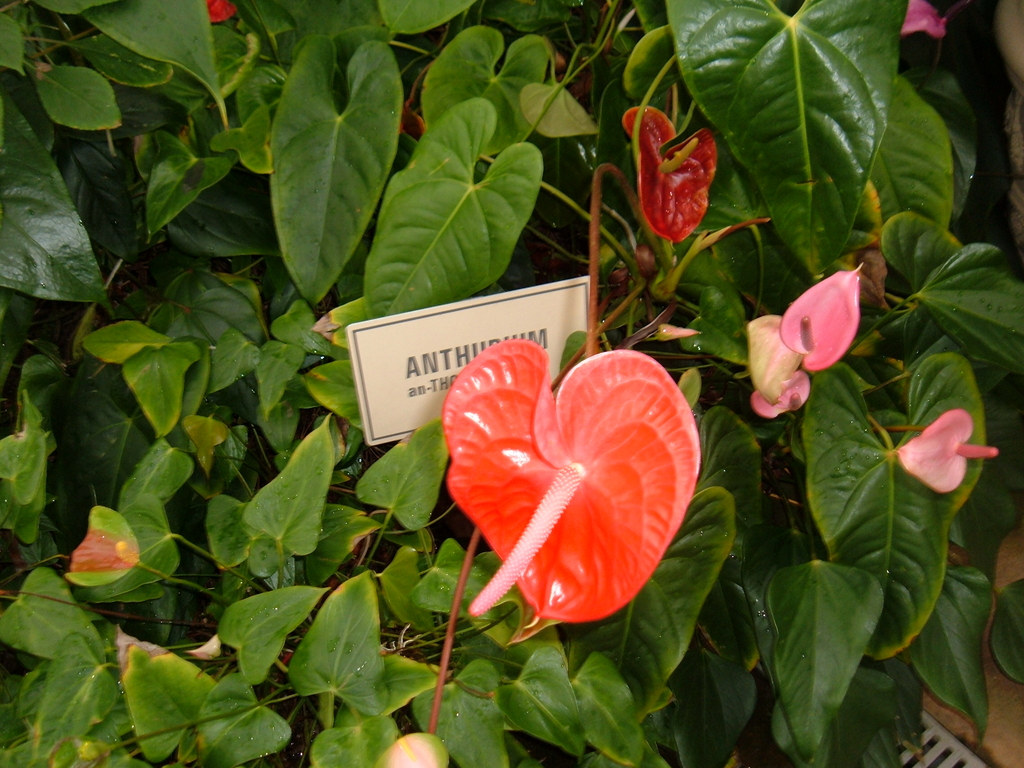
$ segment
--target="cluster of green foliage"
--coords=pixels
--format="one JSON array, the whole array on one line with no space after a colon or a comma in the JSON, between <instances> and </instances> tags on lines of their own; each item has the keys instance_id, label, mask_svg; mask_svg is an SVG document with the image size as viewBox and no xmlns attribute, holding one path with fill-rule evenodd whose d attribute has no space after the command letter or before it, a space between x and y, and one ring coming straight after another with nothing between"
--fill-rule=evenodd
<instances>
[{"instance_id":1,"label":"cluster of green foliage","mask_svg":"<svg viewBox=\"0 0 1024 768\"><path fill-rule=\"evenodd\" d=\"M489 551L473 561L437 730L459 767L720 768L729 760L759 698L775 742L797 766L892 768L920 730L922 684L985 729L987 706L981 656L998 545L1017 520L1011 491L1024 489L1024 289L998 243L999 117L988 100L1001 78L984 33L993 3L978 2L953 25L939 60L932 41L899 40L907 0L477 0L238 0L236 16L212 26L203 0L15 0L0 7L0 384L5 382L0 453L3 612L0 616L0 767L125 768L148 765L369 767L401 733L426 730L467 527L443 495L446 447L436 421L385 453L363 446L344 324L579 274L586 260L589 183L598 163L615 163L630 177L634 160L621 115L644 100L717 137L719 160L708 212L696 235L675 247L655 241L658 276L635 260L636 239L651 236L619 190L608 184L601 236L606 349L629 339L677 375L699 418L704 463L697 495L657 571L628 607L599 623L551 627L512 645L522 613L514 595L477 620L464 610L499 564ZM860 264L872 297L852 354L816 376L806 408L766 422L750 412L746 322L764 312L780 312L824 272ZM934 493L902 469L893 449L950 408L965 408L975 420L974 442L999 445L1000 459L972 462L964 483L950 494ZM1024 582L1000 591L990 647L1004 673L1024 683ZM75 574L68 559L89 530L138 551L130 567ZM667 304L664 279L689 251L692 257L670 287L667 320L702 332L680 342L636 341ZM698 253L688 249L702 233L767 216Z\"/></svg>"}]
</instances>

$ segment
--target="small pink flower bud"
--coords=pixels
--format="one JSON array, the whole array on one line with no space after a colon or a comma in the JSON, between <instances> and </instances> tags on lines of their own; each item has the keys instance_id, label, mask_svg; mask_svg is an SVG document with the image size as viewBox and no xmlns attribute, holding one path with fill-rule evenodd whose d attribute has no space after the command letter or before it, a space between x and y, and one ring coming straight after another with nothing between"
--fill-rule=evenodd
<instances>
[{"instance_id":1,"label":"small pink flower bud","mask_svg":"<svg viewBox=\"0 0 1024 768\"><path fill-rule=\"evenodd\" d=\"M899 460L904 469L930 488L940 493L947 493L957 488L965 478L968 458L993 458L999 454L996 447L967 444L974 430L973 419L965 409L952 409L944 413L917 436L908 441L897 450Z\"/></svg>"},{"instance_id":2,"label":"small pink flower bud","mask_svg":"<svg viewBox=\"0 0 1024 768\"><path fill-rule=\"evenodd\" d=\"M917 32L923 32L936 39L942 38L946 33L946 21L927 0L910 0L904 23L901 30L901 37L906 37Z\"/></svg>"},{"instance_id":3,"label":"small pink flower bud","mask_svg":"<svg viewBox=\"0 0 1024 768\"><path fill-rule=\"evenodd\" d=\"M652 336L650 340L657 341L667 341L675 339L680 339L698 335L699 331L686 328L682 328L668 324L659 325L657 333Z\"/></svg>"},{"instance_id":4,"label":"small pink flower bud","mask_svg":"<svg viewBox=\"0 0 1024 768\"><path fill-rule=\"evenodd\" d=\"M376 763L374 768L446 768L449 763L448 753L440 739L434 735L423 733L413 733L405 736L397 740L388 750L383 753Z\"/></svg>"},{"instance_id":5,"label":"small pink flower bud","mask_svg":"<svg viewBox=\"0 0 1024 768\"><path fill-rule=\"evenodd\" d=\"M860 320L859 295L859 266L857 270L838 272L807 290L790 306L783 316L779 331L783 342L793 351L804 355L803 366L807 371L818 371L829 367L841 359L856 336Z\"/></svg>"},{"instance_id":6,"label":"small pink flower bud","mask_svg":"<svg viewBox=\"0 0 1024 768\"><path fill-rule=\"evenodd\" d=\"M756 391L751 395L751 408L759 415L767 419L772 419L784 412L797 410L806 402L810 392L810 379L804 371L797 371L792 378L784 382L780 396L775 404L765 399L760 392Z\"/></svg>"}]
</instances>

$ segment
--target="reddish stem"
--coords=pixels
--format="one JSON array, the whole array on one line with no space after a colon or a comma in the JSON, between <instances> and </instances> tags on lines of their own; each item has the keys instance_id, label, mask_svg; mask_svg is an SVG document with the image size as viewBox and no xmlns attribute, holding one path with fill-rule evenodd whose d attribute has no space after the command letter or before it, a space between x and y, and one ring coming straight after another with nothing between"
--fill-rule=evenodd
<instances>
[{"instance_id":1,"label":"reddish stem","mask_svg":"<svg viewBox=\"0 0 1024 768\"><path fill-rule=\"evenodd\" d=\"M435 689L428 730L429 734L436 734L444 688L451 654L454 642L455 633L463 596L481 534L480 528L475 528L468 544L462 566L456 586L438 673L438 678Z\"/></svg>"}]
</instances>

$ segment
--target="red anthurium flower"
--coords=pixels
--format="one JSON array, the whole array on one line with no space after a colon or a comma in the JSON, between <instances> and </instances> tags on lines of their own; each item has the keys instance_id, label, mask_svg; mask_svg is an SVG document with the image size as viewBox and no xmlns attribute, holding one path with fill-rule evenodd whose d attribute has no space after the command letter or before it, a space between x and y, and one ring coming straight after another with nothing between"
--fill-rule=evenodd
<instances>
[{"instance_id":1,"label":"red anthurium flower","mask_svg":"<svg viewBox=\"0 0 1024 768\"><path fill-rule=\"evenodd\" d=\"M674 381L660 365L642 353L623 350L599 354L577 365L564 379L556 401L551 392L547 355L537 343L512 339L488 348L462 371L446 400L442 418L452 461L447 483L453 498L480 529L505 564L469 609L475 616L487 611L515 582L539 619L583 622L603 618L629 602L647 581L682 522L696 483L700 457L699 439L692 413Z\"/></svg>"},{"instance_id":2,"label":"red anthurium flower","mask_svg":"<svg viewBox=\"0 0 1024 768\"><path fill-rule=\"evenodd\" d=\"M226 20L234 15L237 9L235 5L227 0L207 0L207 6L211 23L218 23Z\"/></svg>"},{"instance_id":3,"label":"red anthurium flower","mask_svg":"<svg viewBox=\"0 0 1024 768\"><path fill-rule=\"evenodd\" d=\"M917 436L908 441L897 450L899 460L904 469L930 488L940 493L947 493L957 488L965 477L968 458L993 458L999 454L996 447L967 444L974 430L973 419L965 409L952 409L944 413Z\"/></svg>"},{"instance_id":4,"label":"red anthurium flower","mask_svg":"<svg viewBox=\"0 0 1024 768\"><path fill-rule=\"evenodd\" d=\"M809 371L818 371L829 367L843 357L856 335L860 319L859 296L859 266L857 270L837 272L804 292L784 313L779 330L783 342L791 349L803 355L802 366Z\"/></svg>"},{"instance_id":5,"label":"red anthurium flower","mask_svg":"<svg viewBox=\"0 0 1024 768\"><path fill-rule=\"evenodd\" d=\"M717 149L711 132L702 128L684 142L671 148L664 157L661 152L662 146L676 137L676 131L668 116L654 108L648 106L641 121L639 143L638 193L641 207L651 229L657 234L675 243L680 242L693 232L703 217L708 207L708 192L715 175L717 160ZM623 126L631 138L638 108L630 108L623 117Z\"/></svg>"},{"instance_id":6,"label":"red anthurium flower","mask_svg":"<svg viewBox=\"0 0 1024 768\"><path fill-rule=\"evenodd\" d=\"M910 0L904 23L901 30L901 37L905 37L917 32L923 32L936 39L942 38L946 33L946 21L927 0Z\"/></svg>"},{"instance_id":7,"label":"red anthurium flower","mask_svg":"<svg viewBox=\"0 0 1024 768\"><path fill-rule=\"evenodd\" d=\"M139 544L126 519L113 510L98 505L90 511L88 532L81 544L72 552L69 570L65 578L79 586L97 586L110 583L120 578L139 561Z\"/></svg>"}]
</instances>

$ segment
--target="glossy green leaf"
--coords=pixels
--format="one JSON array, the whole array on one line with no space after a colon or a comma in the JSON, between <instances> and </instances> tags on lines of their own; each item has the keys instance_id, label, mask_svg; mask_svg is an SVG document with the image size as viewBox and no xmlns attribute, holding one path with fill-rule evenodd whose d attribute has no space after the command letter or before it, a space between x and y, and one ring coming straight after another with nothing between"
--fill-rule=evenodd
<instances>
[{"instance_id":1,"label":"glossy green leaf","mask_svg":"<svg viewBox=\"0 0 1024 768\"><path fill-rule=\"evenodd\" d=\"M724 290L713 285L702 289L700 300L700 314L690 325L691 329L699 332L697 336L689 337L682 340L682 345L685 350L699 354L710 354L740 364L747 364L746 312L739 292Z\"/></svg>"},{"instance_id":2,"label":"glossy green leaf","mask_svg":"<svg viewBox=\"0 0 1024 768\"><path fill-rule=\"evenodd\" d=\"M997 605L990 638L991 649L995 661L1006 675L1019 683L1024 683L1024 580L1018 580L1008 585L999 591Z\"/></svg>"},{"instance_id":3,"label":"glossy green leaf","mask_svg":"<svg viewBox=\"0 0 1024 768\"><path fill-rule=\"evenodd\" d=\"M635 99L642 99L660 71L675 55L672 32L668 24L649 31L645 34L631 51L622 75L623 84L627 94ZM680 80L678 68L672 67L662 79L658 91L661 92Z\"/></svg>"},{"instance_id":4,"label":"glossy green leaf","mask_svg":"<svg viewBox=\"0 0 1024 768\"><path fill-rule=\"evenodd\" d=\"M211 553L216 557L219 564L232 567L240 564L248 557L250 544L252 537L243 523L245 505L236 499L225 494L220 494L211 499L208 505L205 523Z\"/></svg>"},{"instance_id":5,"label":"glossy green leaf","mask_svg":"<svg viewBox=\"0 0 1024 768\"><path fill-rule=\"evenodd\" d=\"M39 0L36 4L40 6L60 13L77 14L89 8L100 5L107 4L116 0Z\"/></svg>"},{"instance_id":6,"label":"glossy green leaf","mask_svg":"<svg viewBox=\"0 0 1024 768\"><path fill-rule=\"evenodd\" d=\"M593 134L598 133L598 127L595 121L569 92L559 85L532 83L522 87L518 103L529 126L536 126L535 130L542 135L552 138Z\"/></svg>"},{"instance_id":7,"label":"glossy green leaf","mask_svg":"<svg viewBox=\"0 0 1024 768\"><path fill-rule=\"evenodd\" d=\"M257 697L241 675L231 674L221 679L207 695L199 712L200 723L198 727L198 747L205 768L231 768L261 756L279 752L289 743L292 729L283 718L268 707L258 706Z\"/></svg>"},{"instance_id":8,"label":"glossy green leaf","mask_svg":"<svg viewBox=\"0 0 1024 768\"><path fill-rule=\"evenodd\" d=\"M872 430L856 375L842 363L815 375L802 432L808 463L808 502L833 562L857 567L873 575L883 587L886 603L867 653L877 658L888 658L906 646L923 627L939 595L945 568L948 528L956 510L968 496L980 471L980 461L970 461L965 482L949 495L936 493L902 470L895 453L886 449ZM971 442L984 442L984 420L982 406L969 363L958 355L949 353L930 356L917 366L909 382L909 423L927 426L948 409L964 408L974 417L975 427Z\"/></svg>"},{"instance_id":9,"label":"glossy green leaf","mask_svg":"<svg viewBox=\"0 0 1024 768\"><path fill-rule=\"evenodd\" d=\"M988 579L979 571L970 567L950 566L947 570L940 595L931 616L912 645L910 651L914 669L936 697L969 716L976 724L980 738L984 736L988 718L988 702L982 658L982 639L991 609L991 589Z\"/></svg>"},{"instance_id":10,"label":"glossy green leaf","mask_svg":"<svg viewBox=\"0 0 1024 768\"><path fill-rule=\"evenodd\" d=\"M387 716L362 717L354 713L342 713L334 727L323 731L314 740L310 753L311 768L373 768L378 757L399 738L401 734L392 718Z\"/></svg>"},{"instance_id":11,"label":"glossy green leaf","mask_svg":"<svg viewBox=\"0 0 1024 768\"><path fill-rule=\"evenodd\" d=\"M858 203L885 127L898 60L899 34L907 6L900 0L887 0L867 6L842 0L808 0L790 17L769 0L668 0L668 13L685 82L706 116L721 131L738 160L751 171L769 208L775 229L814 274L838 257L851 229Z\"/></svg>"},{"instance_id":12,"label":"glossy green leaf","mask_svg":"<svg viewBox=\"0 0 1024 768\"><path fill-rule=\"evenodd\" d=\"M273 172L273 164L271 150L271 114L268 107L262 105L249 117L241 127L229 130L214 136L210 143L211 150L218 152L225 152L232 149L237 151L244 166L255 173L268 174Z\"/></svg>"},{"instance_id":13,"label":"glossy green leaf","mask_svg":"<svg viewBox=\"0 0 1024 768\"><path fill-rule=\"evenodd\" d=\"M398 131L402 100L402 86L394 56L386 45L377 41L364 44L348 62L345 84L349 94L346 108L339 113L332 94L336 65L336 48L329 38L317 36L307 38L290 73L273 123L272 146L275 168L271 181L273 210L286 266L300 293L315 305L338 279L373 214L397 149Z\"/></svg>"},{"instance_id":14,"label":"glossy green leaf","mask_svg":"<svg viewBox=\"0 0 1024 768\"><path fill-rule=\"evenodd\" d=\"M581 756L585 746L576 698L569 680L565 660L561 652L553 647L542 647L531 655L518 678L514 682L497 688L495 700L502 711L516 728L560 747L571 754Z\"/></svg>"},{"instance_id":15,"label":"glossy green leaf","mask_svg":"<svg viewBox=\"0 0 1024 768\"><path fill-rule=\"evenodd\" d=\"M70 634L80 635L97 658L102 657L102 645L99 635L84 610L78 606L64 581L50 568L38 567L31 571L21 586L20 593L15 601L7 606L0 618L0 640L6 645L40 658L53 659L60 656L62 647Z\"/></svg>"},{"instance_id":16,"label":"glossy green leaf","mask_svg":"<svg viewBox=\"0 0 1024 768\"><path fill-rule=\"evenodd\" d=\"M920 290L928 283L930 275L953 257L962 246L945 228L938 225L921 215L911 212L895 215L886 222L882 230L881 245L886 261L908 280L913 290Z\"/></svg>"},{"instance_id":17,"label":"glossy green leaf","mask_svg":"<svg viewBox=\"0 0 1024 768\"><path fill-rule=\"evenodd\" d=\"M693 649L685 657L670 679L669 686L677 698L674 719L674 732L678 751L687 768L719 768L725 764L754 709L757 697L756 684L750 674L741 666L701 649Z\"/></svg>"},{"instance_id":18,"label":"glossy green leaf","mask_svg":"<svg viewBox=\"0 0 1024 768\"><path fill-rule=\"evenodd\" d=\"M109 79L126 85L138 87L149 87L166 83L172 77L173 69L170 64L141 56L117 42L107 35L98 35L80 40L73 44L74 49L85 55L97 70Z\"/></svg>"},{"instance_id":19,"label":"glossy green leaf","mask_svg":"<svg viewBox=\"0 0 1024 768\"><path fill-rule=\"evenodd\" d=\"M116 148L112 155L106 142L69 139L58 144L56 157L58 165L72 199L90 237L120 258L133 260L138 251L138 238L134 203L129 187L129 181L135 173L128 158Z\"/></svg>"},{"instance_id":20,"label":"glossy green leaf","mask_svg":"<svg viewBox=\"0 0 1024 768\"><path fill-rule=\"evenodd\" d=\"M64 641L60 653L48 667L45 685L38 703L32 728L34 736L44 744L54 744L63 739L83 736L95 725L101 722L120 697L116 680L107 669L106 660L79 635L72 633Z\"/></svg>"},{"instance_id":21,"label":"glossy green leaf","mask_svg":"<svg viewBox=\"0 0 1024 768\"><path fill-rule=\"evenodd\" d=\"M184 727L198 719L206 698L216 685L214 680L194 665L171 653L150 657L149 653L137 645L131 645L128 651L128 665L122 676L122 682L136 736L141 736L159 731L159 734L138 741L147 760L154 762L167 758L176 747Z\"/></svg>"},{"instance_id":22,"label":"glossy green leaf","mask_svg":"<svg viewBox=\"0 0 1024 768\"><path fill-rule=\"evenodd\" d=\"M155 134L156 154L150 175L146 198L146 216L148 231L153 235L198 197L199 193L215 184L226 176L233 164L233 160L225 157L198 158L190 148L170 133L160 131Z\"/></svg>"},{"instance_id":23,"label":"glossy green leaf","mask_svg":"<svg viewBox=\"0 0 1024 768\"><path fill-rule=\"evenodd\" d=\"M448 456L440 421L434 420L415 431L408 443L398 444L367 470L356 486L357 496L362 502L391 510L398 521L409 530L417 530L425 526L436 503Z\"/></svg>"},{"instance_id":24,"label":"glossy green leaf","mask_svg":"<svg viewBox=\"0 0 1024 768\"><path fill-rule=\"evenodd\" d=\"M972 358L1006 368L1017 373L1024 373L1024 316L1019 310L1024 303L1024 284L1010 271L1005 254L997 247L989 244L975 243L964 247L930 275L928 282L918 293L921 302L944 331L961 344Z\"/></svg>"},{"instance_id":25,"label":"glossy green leaf","mask_svg":"<svg viewBox=\"0 0 1024 768\"><path fill-rule=\"evenodd\" d=\"M6 382L8 374L27 337L34 308L34 300L6 288L0 288L0 387ZM25 376L23 364L23 377Z\"/></svg>"},{"instance_id":26,"label":"glossy green leaf","mask_svg":"<svg viewBox=\"0 0 1024 768\"><path fill-rule=\"evenodd\" d=\"M261 413L264 419L269 418L270 410L279 404L289 383L298 371L305 359L305 354L301 348L273 340L263 345L259 352L259 359L255 368L256 377L259 387L259 396Z\"/></svg>"},{"instance_id":27,"label":"glossy green leaf","mask_svg":"<svg viewBox=\"0 0 1024 768\"><path fill-rule=\"evenodd\" d=\"M436 669L428 665L397 654L388 654L383 657L384 667L384 684L387 691L387 701L383 714L389 715L409 703L413 698L426 691L433 691L438 677Z\"/></svg>"},{"instance_id":28,"label":"glossy green leaf","mask_svg":"<svg viewBox=\"0 0 1024 768\"><path fill-rule=\"evenodd\" d=\"M191 415L182 418L182 427L195 447L196 453L196 459L205 474L209 476L213 466L215 448L226 441L230 435L230 428L221 421L214 417Z\"/></svg>"},{"instance_id":29,"label":"glossy green leaf","mask_svg":"<svg viewBox=\"0 0 1024 768\"><path fill-rule=\"evenodd\" d=\"M242 255L280 255L273 223L269 195L257 185L243 183L230 174L219 183L205 190L170 223L167 230L171 242L182 251L196 256L223 257Z\"/></svg>"},{"instance_id":30,"label":"glossy green leaf","mask_svg":"<svg viewBox=\"0 0 1024 768\"><path fill-rule=\"evenodd\" d=\"M0 66L7 67L23 73L24 42L19 24L10 16L6 14L0 14Z\"/></svg>"},{"instance_id":31,"label":"glossy green leaf","mask_svg":"<svg viewBox=\"0 0 1024 768\"><path fill-rule=\"evenodd\" d=\"M533 32L549 25L564 22L571 18L572 8L582 5L582 0L536 0L529 4L514 0L487 0L483 9L485 17L503 21L515 29L526 32Z\"/></svg>"},{"instance_id":32,"label":"glossy green leaf","mask_svg":"<svg viewBox=\"0 0 1024 768\"><path fill-rule=\"evenodd\" d=\"M215 62L213 38L207 7L201 0L183 0L170 4L157 0L120 0L113 3L90 8L83 14L89 22L119 43L144 57L170 63L194 76L206 87L224 112Z\"/></svg>"},{"instance_id":33,"label":"glossy green leaf","mask_svg":"<svg viewBox=\"0 0 1024 768\"><path fill-rule=\"evenodd\" d=\"M504 715L495 702L493 694L499 686L500 676L493 663L483 659L474 659L456 677L456 681L445 684L436 734L442 739L452 758L460 766L485 766L496 768L509 768L510 764L504 741ZM433 691L426 691L413 701L413 711L420 728L425 729L430 719Z\"/></svg>"},{"instance_id":34,"label":"glossy green leaf","mask_svg":"<svg viewBox=\"0 0 1024 768\"><path fill-rule=\"evenodd\" d=\"M287 311L276 318L271 327L271 332L275 338L298 347L310 354L315 354L325 356L331 356L331 347L329 342L313 329L315 322L313 314L307 303L301 300L297 300L291 304Z\"/></svg>"},{"instance_id":35,"label":"glossy green leaf","mask_svg":"<svg viewBox=\"0 0 1024 768\"><path fill-rule=\"evenodd\" d=\"M882 205L882 214L887 219L899 212L912 211L927 217L942 227L948 226L953 206L953 157L948 133L941 118L905 78L899 77L896 81L886 129L871 171L871 179L877 189Z\"/></svg>"},{"instance_id":36,"label":"glossy green leaf","mask_svg":"<svg viewBox=\"0 0 1024 768\"><path fill-rule=\"evenodd\" d=\"M998 468L991 462L984 462L977 485L952 522L949 535L951 541L967 549L970 555L970 564L984 573L992 582L995 578L997 557L1001 543L1017 524L1017 505L1011 493L1000 478Z\"/></svg>"},{"instance_id":37,"label":"glossy green leaf","mask_svg":"<svg viewBox=\"0 0 1024 768\"><path fill-rule=\"evenodd\" d=\"M122 370L126 381L136 396L157 437L166 436L177 423L181 414L185 385L185 376L187 369L199 360L200 352L195 344L188 342L174 342L161 347L151 347L143 349L124 362Z\"/></svg>"},{"instance_id":38,"label":"glossy green leaf","mask_svg":"<svg viewBox=\"0 0 1024 768\"><path fill-rule=\"evenodd\" d=\"M809 768L820 765L832 768L863 768L860 763L861 756L881 729L891 725L895 712L894 682L881 672L862 667L857 669L837 714L830 724L813 761L804 761L796 748L782 708L776 707L772 719L772 732L776 742L793 760L797 768Z\"/></svg>"},{"instance_id":39,"label":"glossy green leaf","mask_svg":"<svg viewBox=\"0 0 1024 768\"><path fill-rule=\"evenodd\" d=\"M462 299L496 281L506 269L516 241L533 208L543 170L539 150L531 144L515 144L502 151L480 182L473 176L477 158L493 134L497 116L491 103L478 97L453 106L420 140L407 168L393 176L384 195L376 234L366 265L365 296L371 316L383 316Z\"/></svg>"},{"instance_id":40,"label":"glossy green leaf","mask_svg":"<svg viewBox=\"0 0 1024 768\"><path fill-rule=\"evenodd\" d=\"M614 663L630 687L641 715L650 712L656 707L669 676L681 660L691 640L701 606L716 580L721 566L732 547L736 531L734 503L730 494L724 488L712 487L701 491L691 502L682 526L650 580L629 605L607 619L587 624L570 625L571 664L574 669L593 651L601 651Z\"/></svg>"},{"instance_id":41,"label":"glossy green leaf","mask_svg":"<svg viewBox=\"0 0 1024 768\"><path fill-rule=\"evenodd\" d=\"M250 341L261 343L266 339L266 332L257 298L255 303L253 292L246 292L244 282L233 281L231 285L220 277L198 267L181 273L164 291L165 301L151 318L150 325L174 337L192 337L207 340L212 346L228 328L238 328Z\"/></svg>"},{"instance_id":42,"label":"glossy green leaf","mask_svg":"<svg viewBox=\"0 0 1024 768\"><path fill-rule=\"evenodd\" d=\"M257 62L261 47L259 35L251 32L243 36L227 25L217 24L212 27L215 49L215 65L217 70L221 96L226 98L234 92L250 73Z\"/></svg>"},{"instance_id":43,"label":"glossy green leaf","mask_svg":"<svg viewBox=\"0 0 1024 768\"><path fill-rule=\"evenodd\" d=\"M108 602L115 598L126 601L126 595L142 586L159 581L162 574L172 575L179 564L179 554L171 533L164 509L157 497L148 492L132 500L130 504L122 505L120 511L138 539L140 564L126 572L124 576L108 584L84 587L76 590L76 595L81 599L92 602Z\"/></svg>"},{"instance_id":44,"label":"glossy green leaf","mask_svg":"<svg viewBox=\"0 0 1024 768\"><path fill-rule=\"evenodd\" d=\"M260 348L247 339L241 331L234 327L226 329L219 339L211 356L211 380L208 388L210 393L219 391L229 386L246 374L254 370L260 358Z\"/></svg>"},{"instance_id":45,"label":"glossy green leaf","mask_svg":"<svg viewBox=\"0 0 1024 768\"><path fill-rule=\"evenodd\" d=\"M84 67L58 65L46 72L36 85L39 97L50 118L56 123L82 130L99 130L117 128L121 123L121 116L114 97L114 92L108 81L97 72Z\"/></svg>"},{"instance_id":46,"label":"glossy green leaf","mask_svg":"<svg viewBox=\"0 0 1024 768\"><path fill-rule=\"evenodd\" d=\"M9 481L14 501L22 505L29 504L45 482L47 457L49 453L46 437L47 433L41 428L42 418L27 394L23 393L20 398L21 412L17 431L0 440L0 478Z\"/></svg>"},{"instance_id":47,"label":"glossy green leaf","mask_svg":"<svg viewBox=\"0 0 1024 768\"><path fill-rule=\"evenodd\" d=\"M531 35L520 38L510 45L499 73L495 74L495 68L505 49L503 37L498 30L483 26L474 26L462 31L448 44L431 66L424 81L422 96L423 116L429 128L451 107L473 97L485 97L496 108L497 120L494 133L482 151L493 156L526 133L530 127L520 108L520 92L528 83L540 83L544 79L550 55L543 38Z\"/></svg>"},{"instance_id":48,"label":"glossy green leaf","mask_svg":"<svg viewBox=\"0 0 1024 768\"><path fill-rule=\"evenodd\" d=\"M953 152L953 170L954 192L953 216L958 218L964 207L976 166L977 154L977 119L954 74L941 68L929 67L917 67L901 73L915 88L920 96L935 109L946 125Z\"/></svg>"},{"instance_id":49,"label":"glossy green leaf","mask_svg":"<svg viewBox=\"0 0 1024 768\"><path fill-rule=\"evenodd\" d=\"M285 469L269 483L261 488L246 507L243 520L254 530L264 532L275 541L281 556L292 554L306 555L316 548L325 501L334 464L334 447L330 432L330 419L325 419L321 426L309 434L292 454Z\"/></svg>"},{"instance_id":50,"label":"glossy green leaf","mask_svg":"<svg viewBox=\"0 0 1024 768\"><path fill-rule=\"evenodd\" d=\"M320 537L316 548L306 559L306 575L311 584L319 585L326 581L352 552L357 543L363 538L381 527L381 522L368 516L360 510L337 504L326 504Z\"/></svg>"},{"instance_id":51,"label":"glossy green leaf","mask_svg":"<svg viewBox=\"0 0 1024 768\"><path fill-rule=\"evenodd\" d=\"M428 610L447 613L451 611L454 591L465 555L465 551L454 538L448 538L443 541L432 566L424 575L413 591L411 597L413 603ZM461 608L462 611L467 611L472 596L480 592L486 584L492 574L483 567L478 556L471 567Z\"/></svg>"},{"instance_id":52,"label":"glossy green leaf","mask_svg":"<svg viewBox=\"0 0 1024 768\"><path fill-rule=\"evenodd\" d=\"M379 0L380 12L387 27L395 34L410 34L424 32L442 24L464 11L472 4L472 0L435 0L429 3L424 3L413 0Z\"/></svg>"},{"instance_id":53,"label":"glossy green leaf","mask_svg":"<svg viewBox=\"0 0 1024 768\"><path fill-rule=\"evenodd\" d=\"M69 301L100 301L104 295L100 273L85 229L69 197L67 188L47 150L41 145L29 124L5 92L0 98L3 102L3 151L0 155L0 209L3 215L0 230L0 251L5 255L0 264L0 287L11 288L35 297Z\"/></svg>"},{"instance_id":54,"label":"glossy green leaf","mask_svg":"<svg viewBox=\"0 0 1024 768\"><path fill-rule=\"evenodd\" d=\"M311 396L324 407L357 426L361 426L361 418L355 389L351 362L347 360L337 360L314 368L304 375L303 379Z\"/></svg>"},{"instance_id":55,"label":"glossy green leaf","mask_svg":"<svg viewBox=\"0 0 1024 768\"><path fill-rule=\"evenodd\" d=\"M134 355L146 349L163 347L172 341L168 336L156 332L138 321L125 321L107 326L91 333L83 341L84 349L104 362L122 364Z\"/></svg>"},{"instance_id":56,"label":"glossy green leaf","mask_svg":"<svg viewBox=\"0 0 1024 768\"><path fill-rule=\"evenodd\" d=\"M121 487L117 505L121 509L131 506L145 494L151 494L164 503L170 500L178 490L189 478L193 470L192 462L187 454L171 446L164 439L158 439L151 444L146 452L134 467L130 476L126 479Z\"/></svg>"},{"instance_id":57,"label":"glossy green leaf","mask_svg":"<svg viewBox=\"0 0 1024 768\"><path fill-rule=\"evenodd\" d=\"M706 413L700 423L700 431L702 462L698 491L713 486L723 487L731 493L735 503L737 523L744 528L761 523L761 480L758 468L761 456L761 450L751 428L731 411L724 407L714 407Z\"/></svg>"},{"instance_id":58,"label":"glossy green leaf","mask_svg":"<svg viewBox=\"0 0 1024 768\"><path fill-rule=\"evenodd\" d=\"M748 670L752 670L760 657L752 619L741 579L741 553L734 551L729 555L724 563L718 579L705 600L698 622L714 649L721 657L741 665Z\"/></svg>"},{"instance_id":59,"label":"glossy green leaf","mask_svg":"<svg viewBox=\"0 0 1024 768\"><path fill-rule=\"evenodd\" d=\"M328 597L289 663L289 677L297 692L305 696L328 691L340 696L346 703L363 714L381 714L387 702L387 692L383 686L384 668L380 653L380 634L376 592L370 573L364 573L346 581Z\"/></svg>"},{"instance_id":60,"label":"glossy green leaf","mask_svg":"<svg viewBox=\"0 0 1024 768\"><path fill-rule=\"evenodd\" d=\"M644 734L637 720L636 706L631 692L612 662L601 653L592 653L572 678L571 682L579 710L580 720L586 741L604 754L623 764L634 766L640 765L643 758Z\"/></svg>"},{"instance_id":61,"label":"glossy green leaf","mask_svg":"<svg viewBox=\"0 0 1024 768\"><path fill-rule=\"evenodd\" d=\"M412 591L419 582L418 554L413 547L401 547L387 567L379 575L380 582L387 605L397 620L403 623L411 623L418 631L428 631L433 628L433 623L431 613L413 603L410 598Z\"/></svg>"},{"instance_id":62,"label":"glossy green leaf","mask_svg":"<svg viewBox=\"0 0 1024 768\"><path fill-rule=\"evenodd\" d=\"M265 680L269 670L280 654L289 633L300 625L310 614L326 590L300 586L292 586L253 596L232 604L225 610L217 629L220 639L238 650L239 669L248 684L255 685Z\"/></svg>"}]
</instances>

